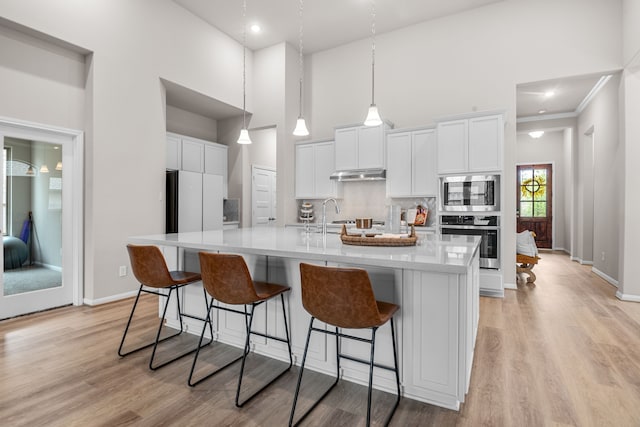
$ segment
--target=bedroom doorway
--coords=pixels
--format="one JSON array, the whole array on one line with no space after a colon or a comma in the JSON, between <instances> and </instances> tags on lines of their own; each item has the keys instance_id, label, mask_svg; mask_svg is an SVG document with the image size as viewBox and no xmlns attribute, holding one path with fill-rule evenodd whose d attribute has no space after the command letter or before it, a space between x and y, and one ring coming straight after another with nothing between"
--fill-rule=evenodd
<instances>
[{"instance_id":1,"label":"bedroom doorway","mask_svg":"<svg viewBox=\"0 0 640 427\"><path fill-rule=\"evenodd\" d=\"M83 183L82 179L83 157L83 132L3 118L0 118L0 145L5 161L3 165L4 177L0 197L3 202L2 218L3 248L1 257L5 271L0 282L0 319L6 318L71 304L82 305L82 256L83 250L82 231Z\"/></svg>"},{"instance_id":2,"label":"bedroom doorway","mask_svg":"<svg viewBox=\"0 0 640 427\"><path fill-rule=\"evenodd\" d=\"M62 145L5 137L3 152L3 228L3 254L4 260L3 295L8 296L62 286L62 213Z\"/></svg>"},{"instance_id":3,"label":"bedroom doorway","mask_svg":"<svg viewBox=\"0 0 640 427\"><path fill-rule=\"evenodd\" d=\"M551 249L553 245L552 238L553 210L552 177L553 173L552 164L517 165L517 233L526 230L533 231L536 235L535 240L538 248Z\"/></svg>"}]
</instances>

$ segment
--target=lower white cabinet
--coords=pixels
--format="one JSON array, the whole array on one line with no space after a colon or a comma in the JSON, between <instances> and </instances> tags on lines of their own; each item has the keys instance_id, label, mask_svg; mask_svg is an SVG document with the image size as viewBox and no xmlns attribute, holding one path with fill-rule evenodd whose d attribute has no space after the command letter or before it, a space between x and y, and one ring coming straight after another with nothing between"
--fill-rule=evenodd
<instances>
[{"instance_id":1,"label":"lower white cabinet","mask_svg":"<svg viewBox=\"0 0 640 427\"><path fill-rule=\"evenodd\" d=\"M437 196L438 190L436 164L436 138L435 129L422 129L420 130L389 133L387 137L387 197Z\"/></svg>"},{"instance_id":2,"label":"lower white cabinet","mask_svg":"<svg viewBox=\"0 0 640 427\"><path fill-rule=\"evenodd\" d=\"M338 188L338 184L334 181L330 180L330 176L335 170L334 161L335 157L334 150L335 145L333 141L318 142L299 144L295 146L295 195L297 199L318 199L330 197L339 197Z\"/></svg>"}]
</instances>

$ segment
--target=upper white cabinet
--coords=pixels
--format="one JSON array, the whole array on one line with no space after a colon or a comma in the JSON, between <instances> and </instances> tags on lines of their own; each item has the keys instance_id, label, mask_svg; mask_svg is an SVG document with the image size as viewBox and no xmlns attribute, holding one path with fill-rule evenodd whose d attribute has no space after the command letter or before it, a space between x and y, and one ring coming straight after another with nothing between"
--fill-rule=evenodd
<instances>
[{"instance_id":1,"label":"upper white cabinet","mask_svg":"<svg viewBox=\"0 0 640 427\"><path fill-rule=\"evenodd\" d=\"M330 180L330 176L335 170L334 162L335 156L334 149L335 145L333 141L323 141L319 142L298 144L295 147L295 196L299 199L317 199L331 197L339 197L338 190L338 184L334 181Z\"/></svg>"},{"instance_id":2,"label":"upper white cabinet","mask_svg":"<svg viewBox=\"0 0 640 427\"><path fill-rule=\"evenodd\" d=\"M503 118L502 114L489 115L439 122L437 126L437 166L439 174L502 171L502 158L504 131Z\"/></svg>"},{"instance_id":3,"label":"upper white cabinet","mask_svg":"<svg viewBox=\"0 0 640 427\"><path fill-rule=\"evenodd\" d=\"M437 196L436 149L436 140L435 129L421 129L421 130L393 133L387 134L387 197Z\"/></svg>"},{"instance_id":4,"label":"upper white cabinet","mask_svg":"<svg viewBox=\"0 0 640 427\"><path fill-rule=\"evenodd\" d=\"M167 169L187 171L212 175L218 175L222 176L223 184L223 197L228 198L228 147L224 145L191 137L171 133L167 133L166 140L167 159L166 164Z\"/></svg>"},{"instance_id":5,"label":"upper white cabinet","mask_svg":"<svg viewBox=\"0 0 640 427\"><path fill-rule=\"evenodd\" d=\"M222 176L223 184L223 198L228 198L228 147L224 145L211 143L205 143L204 148L204 174L218 175Z\"/></svg>"},{"instance_id":6,"label":"upper white cabinet","mask_svg":"<svg viewBox=\"0 0 640 427\"><path fill-rule=\"evenodd\" d=\"M166 166L167 169L176 170L181 170L181 140L179 137L171 135L167 135L166 154L167 161Z\"/></svg>"},{"instance_id":7,"label":"upper white cabinet","mask_svg":"<svg viewBox=\"0 0 640 427\"><path fill-rule=\"evenodd\" d=\"M384 123L382 125L374 127L360 126L337 128L335 131L335 170L340 171L344 170L363 169L376 169L385 167L385 132L390 128L388 124Z\"/></svg>"},{"instance_id":8,"label":"upper white cabinet","mask_svg":"<svg viewBox=\"0 0 640 427\"><path fill-rule=\"evenodd\" d=\"M204 144L198 141L182 138L182 165L181 170L202 173L204 172Z\"/></svg>"}]
</instances>

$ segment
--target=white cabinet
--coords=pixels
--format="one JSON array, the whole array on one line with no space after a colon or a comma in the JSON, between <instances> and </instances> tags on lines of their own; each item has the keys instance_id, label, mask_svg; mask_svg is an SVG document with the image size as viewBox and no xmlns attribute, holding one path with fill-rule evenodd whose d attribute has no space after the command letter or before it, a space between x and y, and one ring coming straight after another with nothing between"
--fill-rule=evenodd
<instances>
[{"instance_id":1,"label":"white cabinet","mask_svg":"<svg viewBox=\"0 0 640 427\"><path fill-rule=\"evenodd\" d=\"M333 141L318 142L301 144L296 145L295 150L295 196L299 199L318 199L330 197L339 197L338 188L338 184L334 181L330 180L330 176L335 170L334 161L335 157L334 150L335 145Z\"/></svg>"},{"instance_id":2,"label":"white cabinet","mask_svg":"<svg viewBox=\"0 0 640 427\"><path fill-rule=\"evenodd\" d=\"M179 232L218 230L222 229L222 218L223 214L222 209L222 177L218 175L201 174L196 172L186 171L180 171L178 181L178 193L179 197L178 212L178 228Z\"/></svg>"},{"instance_id":3,"label":"white cabinet","mask_svg":"<svg viewBox=\"0 0 640 427\"><path fill-rule=\"evenodd\" d=\"M204 174L218 175L222 176L223 184L223 197L228 199L228 147L224 145L211 143L205 143L204 148Z\"/></svg>"},{"instance_id":4,"label":"white cabinet","mask_svg":"<svg viewBox=\"0 0 640 427\"><path fill-rule=\"evenodd\" d=\"M181 140L179 137L171 135L167 135L166 142L166 168L173 170L181 170Z\"/></svg>"},{"instance_id":5,"label":"white cabinet","mask_svg":"<svg viewBox=\"0 0 640 427\"><path fill-rule=\"evenodd\" d=\"M503 148L504 128L502 116L477 117L469 120L469 170L473 172L478 171L502 171L502 156Z\"/></svg>"},{"instance_id":6,"label":"white cabinet","mask_svg":"<svg viewBox=\"0 0 640 427\"><path fill-rule=\"evenodd\" d=\"M502 158L504 131L503 118L502 114L495 114L440 122L437 126L437 165L439 174L502 171Z\"/></svg>"},{"instance_id":7,"label":"white cabinet","mask_svg":"<svg viewBox=\"0 0 640 427\"><path fill-rule=\"evenodd\" d=\"M228 147L224 145L191 137L171 133L167 133L166 140L167 159L166 164L166 169L195 172L221 176L223 183L223 197L228 198Z\"/></svg>"},{"instance_id":8,"label":"white cabinet","mask_svg":"<svg viewBox=\"0 0 640 427\"><path fill-rule=\"evenodd\" d=\"M389 125L385 123L375 127L361 126L338 128L335 131L335 170L339 171L343 170L364 169L376 169L385 167L385 132L389 129Z\"/></svg>"},{"instance_id":9,"label":"white cabinet","mask_svg":"<svg viewBox=\"0 0 640 427\"><path fill-rule=\"evenodd\" d=\"M468 132L468 120L458 120L454 121L438 123L437 128L437 161L438 173L442 174L453 173L463 173L467 171L467 158L468 152L467 148Z\"/></svg>"},{"instance_id":10,"label":"white cabinet","mask_svg":"<svg viewBox=\"0 0 640 427\"><path fill-rule=\"evenodd\" d=\"M436 138L434 129L424 129L420 130L387 134L387 197L435 196L437 192L436 157Z\"/></svg>"},{"instance_id":11,"label":"white cabinet","mask_svg":"<svg viewBox=\"0 0 640 427\"><path fill-rule=\"evenodd\" d=\"M182 165L181 170L202 173L204 172L204 146L202 142L195 141L184 138L182 140Z\"/></svg>"}]
</instances>

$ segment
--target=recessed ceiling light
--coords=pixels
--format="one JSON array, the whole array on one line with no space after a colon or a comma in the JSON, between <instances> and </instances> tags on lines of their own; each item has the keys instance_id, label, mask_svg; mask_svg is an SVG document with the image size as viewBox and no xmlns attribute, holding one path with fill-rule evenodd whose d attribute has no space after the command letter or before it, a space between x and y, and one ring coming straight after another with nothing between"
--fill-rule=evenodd
<instances>
[{"instance_id":1,"label":"recessed ceiling light","mask_svg":"<svg viewBox=\"0 0 640 427\"><path fill-rule=\"evenodd\" d=\"M538 114L543 114L547 112L548 111L544 109L540 109L538 112Z\"/></svg>"},{"instance_id":2,"label":"recessed ceiling light","mask_svg":"<svg viewBox=\"0 0 640 427\"><path fill-rule=\"evenodd\" d=\"M261 27L257 24L252 24L250 28L253 33L259 33L261 31Z\"/></svg>"},{"instance_id":3,"label":"recessed ceiling light","mask_svg":"<svg viewBox=\"0 0 640 427\"><path fill-rule=\"evenodd\" d=\"M533 132L529 132L529 136L532 138L536 139L541 137L544 133L544 131L531 131Z\"/></svg>"},{"instance_id":4,"label":"recessed ceiling light","mask_svg":"<svg viewBox=\"0 0 640 427\"><path fill-rule=\"evenodd\" d=\"M555 95L555 92L551 90L546 92L545 91L544 96L547 98L551 97Z\"/></svg>"}]
</instances>

